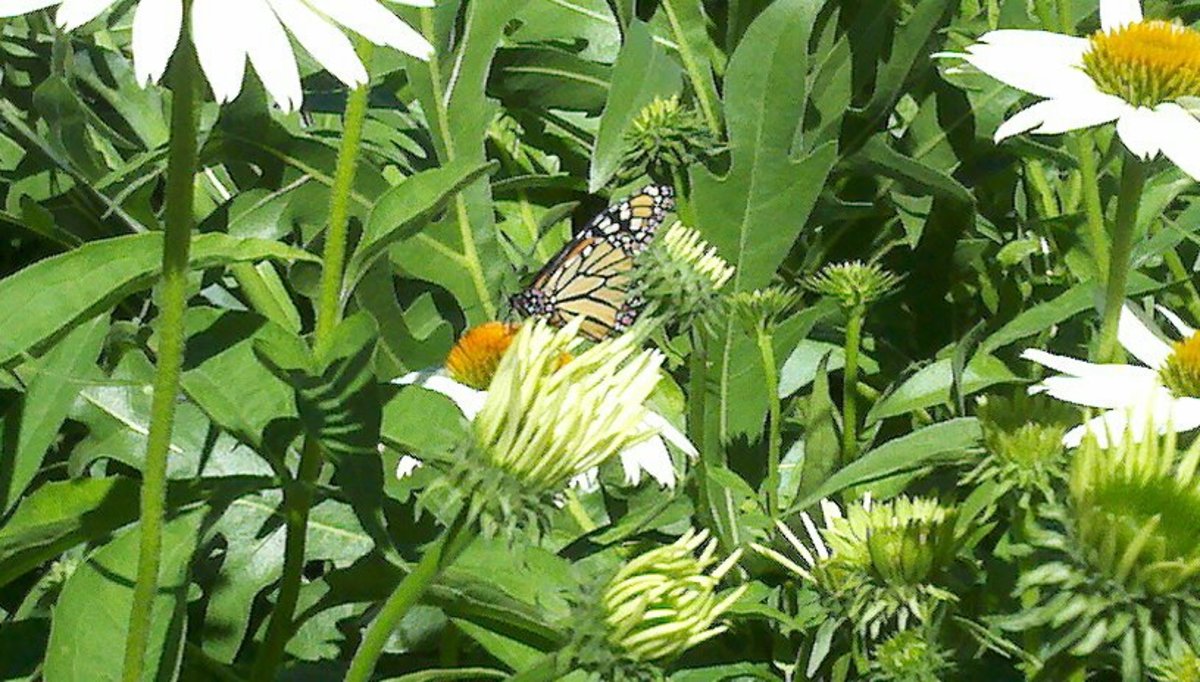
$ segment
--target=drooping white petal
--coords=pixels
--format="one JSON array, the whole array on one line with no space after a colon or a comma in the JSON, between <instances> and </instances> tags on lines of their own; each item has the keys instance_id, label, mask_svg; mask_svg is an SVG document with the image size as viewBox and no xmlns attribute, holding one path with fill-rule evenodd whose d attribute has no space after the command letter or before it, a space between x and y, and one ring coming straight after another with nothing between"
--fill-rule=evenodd
<instances>
[{"instance_id":1,"label":"drooping white petal","mask_svg":"<svg viewBox=\"0 0 1200 682\"><path fill-rule=\"evenodd\" d=\"M1132 23L1140 22L1143 17L1140 0L1100 0L1100 16L1102 29L1107 32Z\"/></svg>"},{"instance_id":2,"label":"drooping white petal","mask_svg":"<svg viewBox=\"0 0 1200 682\"><path fill-rule=\"evenodd\" d=\"M1118 98L1098 92L1089 93L1041 101L1019 112L1003 123L997 130L994 136L996 143L1019 133L1030 131L1039 134L1058 134L1102 124L1118 119L1130 107Z\"/></svg>"},{"instance_id":3,"label":"drooping white petal","mask_svg":"<svg viewBox=\"0 0 1200 682\"><path fill-rule=\"evenodd\" d=\"M1065 374L1078 377L1085 377L1101 375L1108 371L1109 366L1092 363L1031 348L1022 352L1020 357L1037 363Z\"/></svg>"},{"instance_id":4,"label":"drooping white petal","mask_svg":"<svg viewBox=\"0 0 1200 682\"><path fill-rule=\"evenodd\" d=\"M132 28L132 47L134 59L135 75L139 84L144 87L161 79L178 44L181 30L183 9L181 0L141 0L137 6Z\"/></svg>"},{"instance_id":5,"label":"drooping white petal","mask_svg":"<svg viewBox=\"0 0 1200 682\"><path fill-rule=\"evenodd\" d=\"M0 17L10 17L17 16L49 7L58 4L62 0L6 0L0 3Z\"/></svg>"},{"instance_id":6,"label":"drooping white petal","mask_svg":"<svg viewBox=\"0 0 1200 682\"><path fill-rule=\"evenodd\" d=\"M433 54L433 47L422 35L384 7L371 0L305 0L308 4L340 24L360 34L375 44L390 46L420 59L428 60Z\"/></svg>"},{"instance_id":7,"label":"drooping white petal","mask_svg":"<svg viewBox=\"0 0 1200 682\"><path fill-rule=\"evenodd\" d=\"M1158 106L1153 114L1156 124L1157 142L1163 154L1182 170L1193 178L1200 179L1200 122L1182 107L1174 103L1166 103Z\"/></svg>"},{"instance_id":8,"label":"drooping white petal","mask_svg":"<svg viewBox=\"0 0 1200 682\"><path fill-rule=\"evenodd\" d=\"M1164 136L1162 126L1161 116L1156 114L1155 110L1143 107L1131 107L1122 112L1117 122L1117 131L1121 140L1131 153L1144 160L1152 159L1159 153Z\"/></svg>"},{"instance_id":9,"label":"drooping white petal","mask_svg":"<svg viewBox=\"0 0 1200 682\"><path fill-rule=\"evenodd\" d=\"M202 0L193 4L192 13L192 34L201 68L212 89L217 102L222 103L232 100L240 93L243 80L246 60L246 38L240 21L230 21L230 17L236 15L239 7L235 0Z\"/></svg>"},{"instance_id":10,"label":"drooping white petal","mask_svg":"<svg viewBox=\"0 0 1200 682\"><path fill-rule=\"evenodd\" d=\"M1118 325L1118 340L1123 347L1142 362L1152 369L1156 370L1160 368L1172 352L1170 345L1157 336L1128 306L1123 306Z\"/></svg>"},{"instance_id":11,"label":"drooping white petal","mask_svg":"<svg viewBox=\"0 0 1200 682\"><path fill-rule=\"evenodd\" d=\"M1026 92L1048 98L1072 96L1097 91L1094 82L1079 68L1089 44L1086 39L1043 31L1019 30L1000 30L983 34L979 42L968 47L964 59L981 71L1006 84Z\"/></svg>"},{"instance_id":12,"label":"drooping white petal","mask_svg":"<svg viewBox=\"0 0 1200 682\"><path fill-rule=\"evenodd\" d=\"M268 0L275 13L300 44L308 51L310 55L334 76L347 85L354 87L367 83L368 77L366 70L354 50L352 43L341 31L299 0Z\"/></svg>"},{"instance_id":13,"label":"drooping white petal","mask_svg":"<svg viewBox=\"0 0 1200 682\"><path fill-rule=\"evenodd\" d=\"M398 462L395 474L398 479L403 479L410 476L419 468L423 466L423 462L418 458L407 455L402 455Z\"/></svg>"},{"instance_id":14,"label":"drooping white petal","mask_svg":"<svg viewBox=\"0 0 1200 682\"><path fill-rule=\"evenodd\" d=\"M298 69L291 44L277 17L264 0L241 0L241 13L240 18L253 33L256 39L246 42L247 52L250 61L267 90L284 112L292 112L301 105L302 95Z\"/></svg>"},{"instance_id":15,"label":"drooping white petal","mask_svg":"<svg viewBox=\"0 0 1200 682\"><path fill-rule=\"evenodd\" d=\"M56 24L66 31L71 31L96 18L100 14L114 4L115 0L64 0L59 9L56 16Z\"/></svg>"},{"instance_id":16,"label":"drooping white petal","mask_svg":"<svg viewBox=\"0 0 1200 682\"><path fill-rule=\"evenodd\" d=\"M473 420L482 408L487 395L486 391L480 391L459 383L439 371L433 370L428 370L420 372L413 372L390 382L399 385L415 385L441 394L451 399L463 414L466 419Z\"/></svg>"},{"instance_id":17,"label":"drooping white petal","mask_svg":"<svg viewBox=\"0 0 1200 682\"><path fill-rule=\"evenodd\" d=\"M1176 314L1162 305L1157 305L1156 310L1170 321L1176 329L1183 337L1188 338L1192 336L1196 333L1196 329L1186 323Z\"/></svg>"},{"instance_id":18,"label":"drooping white petal","mask_svg":"<svg viewBox=\"0 0 1200 682\"><path fill-rule=\"evenodd\" d=\"M674 466L663 440L656 436L638 443L623 450L619 454L626 476L626 483L632 486L640 483L641 471L644 471L663 487L674 489L676 481Z\"/></svg>"},{"instance_id":19,"label":"drooping white petal","mask_svg":"<svg viewBox=\"0 0 1200 682\"><path fill-rule=\"evenodd\" d=\"M1051 377L1030 388L1030 393L1045 393L1059 400L1087 407L1112 409L1134 406L1142 402L1159 387L1156 372L1147 368L1122 365L1112 365L1113 372L1109 376L1081 378L1065 376Z\"/></svg>"},{"instance_id":20,"label":"drooping white petal","mask_svg":"<svg viewBox=\"0 0 1200 682\"><path fill-rule=\"evenodd\" d=\"M1171 429L1181 433L1200 428L1200 398L1174 398L1166 389L1162 389L1141 405L1133 409L1111 410L1068 432L1062 442L1068 447L1078 447L1087 432L1091 431L1096 437L1098 444L1105 448L1112 439L1121 439L1127 427L1136 443L1146 437L1147 427L1152 427L1154 432L1161 435Z\"/></svg>"},{"instance_id":21,"label":"drooping white petal","mask_svg":"<svg viewBox=\"0 0 1200 682\"><path fill-rule=\"evenodd\" d=\"M1121 438L1125 430L1130 423L1130 411L1123 409L1111 410L1068 431L1063 438L1063 444L1069 448L1078 447L1089 432L1094 435L1100 447L1107 447L1109 443L1109 433L1115 438ZM1143 426L1135 426L1135 439L1139 441L1141 436L1137 429L1144 430L1145 419L1134 419L1133 424L1143 424Z\"/></svg>"},{"instance_id":22,"label":"drooping white petal","mask_svg":"<svg viewBox=\"0 0 1200 682\"><path fill-rule=\"evenodd\" d=\"M699 454L696 448L686 436L660 415L652 411L648 411L642 422L643 427L656 431L667 441L692 458L696 458Z\"/></svg>"}]
</instances>

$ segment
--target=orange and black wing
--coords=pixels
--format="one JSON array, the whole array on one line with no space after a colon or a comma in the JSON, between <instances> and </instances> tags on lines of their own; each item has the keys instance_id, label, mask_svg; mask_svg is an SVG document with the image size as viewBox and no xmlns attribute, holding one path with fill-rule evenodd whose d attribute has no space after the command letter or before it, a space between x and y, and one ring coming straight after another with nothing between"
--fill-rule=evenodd
<instances>
[{"instance_id":1,"label":"orange and black wing","mask_svg":"<svg viewBox=\"0 0 1200 682\"><path fill-rule=\"evenodd\" d=\"M630 274L636 255L647 247L666 215L674 206L673 189L663 185L650 185L628 199L610 207L598 216L539 271L529 286L511 299L512 308L524 317L543 316L558 326L582 315L581 333L594 340L600 340L629 326L636 319L640 306L629 294Z\"/></svg>"}]
</instances>

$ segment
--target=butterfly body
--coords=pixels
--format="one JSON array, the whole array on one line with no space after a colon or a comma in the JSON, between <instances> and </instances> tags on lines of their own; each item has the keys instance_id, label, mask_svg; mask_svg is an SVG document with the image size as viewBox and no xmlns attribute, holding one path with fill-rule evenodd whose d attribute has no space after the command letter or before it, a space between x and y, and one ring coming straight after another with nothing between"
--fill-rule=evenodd
<instances>
[{"instance_id":1,"label":"butterfly body","mask_svg":"<svg viewBox=\"0 0 1200 682\"><path fill-rule=\"evenodd\" d=\"M537 274L530 285L511 299L511 307L523 317L547 317L552 324L561 326L577 316L584 316L580 332L596 341L626 329L636 320L641 304L629 291L634 258L647 248L668 212L674 208L674 190L667 185L649 185L633 196L610 207L596 217L555 255Z\"/></svg>"}]
</instances>

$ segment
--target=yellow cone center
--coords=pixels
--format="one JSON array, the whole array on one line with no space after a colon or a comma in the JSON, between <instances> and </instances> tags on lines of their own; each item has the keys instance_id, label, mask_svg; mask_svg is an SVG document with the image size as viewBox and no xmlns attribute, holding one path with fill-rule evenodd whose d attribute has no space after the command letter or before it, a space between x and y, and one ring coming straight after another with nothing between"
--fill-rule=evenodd
<instances>
[{"instance_id":1,"label":"yellow cone center","mask_svg":"<svg viewBox=\"0 0 1200 682\"><path fill-rule=\"evenodd\" d=\"M1200 32L1171 22L1151 20L1129 24L1111 31L1099 31L1091 36L1089 50L1083 55L1083 68L1101 91L1119 97L1136 106L1150 107L1185 96L1200 96Z\"/></svg>"},{"instance_id":2,"label":"yellow cone center","mask_svg":"<svg viewBox=\"0 0 1200 682\"><path fill-rule=\"evenodd\" d=\"M498 322L489 322L468 330L453 347L447 357L445 367L454 380L478 390L487 390L505 352L511 344L519 328L517 325Z\"/></svg>"},{"instance_id":3,"label":"yellow cone center","mask_svg":"<svg viewBox=\"0 0 1200 682\"><path fill-rule=\"evenodd\" d=\"M1196 333L1192 337L1174 344L1172 353L1160 370L1160 377L1164 385L1177 397L1200 397L1200 333Z\"/></svg>"}]
</instances>

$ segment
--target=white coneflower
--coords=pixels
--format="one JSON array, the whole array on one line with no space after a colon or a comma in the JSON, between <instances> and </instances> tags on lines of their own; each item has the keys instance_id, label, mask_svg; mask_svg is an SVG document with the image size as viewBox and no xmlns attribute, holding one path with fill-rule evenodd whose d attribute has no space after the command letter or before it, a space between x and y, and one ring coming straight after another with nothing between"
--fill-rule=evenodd
<instances>
[{"instance_id":1,"label":"white coneflower","mask_svg":"<svg viewBox=\"0 0 1200 682\"><path fill-rule=\"evenodd\" d=\"M1164 341L1127 307L1122 308L1118 331L1120 345L1145 365L1097 364L1029 348L1021 356L1062 373L1044 380L1031 388L1031 392L1044 393L1063 401L1087 407L1106 410L1103 414L1067 432L1063 440L1068 447L1077 447L1090 430L1101 446L1107 445L1110 434L1122 434L1128 428L1136 440L1141 440L1148 426L1152 426L1160 435L1170 429L1183 433L1200 427L1200 335L1172 312L1160 306L1158 310L1172 323L1184 340L1171 344Z\"/></svg>"},{"instance_id":2,"label":"white coneflower","mask_svg":"<svg viewBox=\"0 0 1200 682\"><path fill-rule=\"evenodd\" d=\"M1117 134L1131 153L1147 161L1161 152L1192 177L1200 177L1200 123L1178 102L1184 98L1200 96L1200 32L1175 22L1144 19L1139 0L1100 0L1101 30L1085 38L1037 30L997 30L985 34L963 54L943 53L942 57L960 58L999 81L1045 99L1017 113L1002 124L995 133L996 142L1021 133L1057 134L1116 121Z\"/></svg>"},{"instance_id":3,"label":"white coneflower","mask_svg":"<svg viewBox=\"0 0 1200 682\"><path fill-rule=\"evenodd\" d=\"M485 405L493 379L520 329L517 325L489 322L468 330L447 356L445 367L408 374L392 382L401 385L415 385L444 395L452 400L467 420L474 421ZM628 485L638 485L644 472L665 488L673 488L676 483L675 469L666 445L670 443L693 458L699 453L686 437L659 414L646 410L642 416L640 430L653 434L624 447L619 453ZM588 491L596 487L598 478L596 468L589 468L571 482ZM420 460L407 455L401 458L396 473L401 477L409 475L421 464ZM565 351L558 359L563 364L575 362Z\"/></svg>"},{"instance_id":4,"label":"white coneflower","mask_svg":"<svg viewBox=\"0 0 1200 682\"><path fill-rule=\"evenodd\" d=\"M298 108L302 101L299 71L289 35L334 76L352 88L366 83L369 76L344 31L351 30L375 44L391 47L424 60L431 58L434 49L423 36L375 0L192 0L190 23L198 60L218 102L230 101L240 93L248 60L275 101L285 112ZM179 41L183 20L184 0L138 0L133 21L132 47L136 77L142 86L160 81ZM0 17L10 17L57 5L56 22L63 30L72 31L93 20L114 5L118 0L0 0ZM411 6L432 7L433 0L390 0Z\"/></svg>"}]
</instances>

